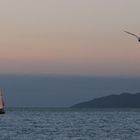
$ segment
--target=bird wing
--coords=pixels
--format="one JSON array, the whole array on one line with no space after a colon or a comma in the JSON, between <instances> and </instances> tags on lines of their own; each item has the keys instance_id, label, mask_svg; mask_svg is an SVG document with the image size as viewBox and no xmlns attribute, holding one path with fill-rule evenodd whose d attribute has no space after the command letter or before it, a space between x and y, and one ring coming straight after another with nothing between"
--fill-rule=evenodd
<instances>
[{"instance_id":1,"label":"bird wing","mask_svg":"<svg viewBox=\"0 0 140 140\"><path fill-rule=\"evenodd\" d=\"M123 31L126 33L134 36L139 39L139 36L136 35L127 31Z\"/></svg>"}]
</instances>

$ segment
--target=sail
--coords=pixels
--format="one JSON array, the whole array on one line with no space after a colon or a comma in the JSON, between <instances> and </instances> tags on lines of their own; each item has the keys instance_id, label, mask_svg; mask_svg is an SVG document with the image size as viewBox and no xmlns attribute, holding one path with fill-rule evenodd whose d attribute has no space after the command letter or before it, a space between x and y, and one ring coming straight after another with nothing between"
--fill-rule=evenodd
<instances>
[{"instance_id":1,"label":"sail","mask_svg":"<svg viewBox=\"0 0 140 140\"><path fill-rule=\"evenodd\" d=\"M4 107L4 103L2 95L2 89L0 92L1 92L0 95L0 109L3 109Z\"/></svg>"}]
</instances>

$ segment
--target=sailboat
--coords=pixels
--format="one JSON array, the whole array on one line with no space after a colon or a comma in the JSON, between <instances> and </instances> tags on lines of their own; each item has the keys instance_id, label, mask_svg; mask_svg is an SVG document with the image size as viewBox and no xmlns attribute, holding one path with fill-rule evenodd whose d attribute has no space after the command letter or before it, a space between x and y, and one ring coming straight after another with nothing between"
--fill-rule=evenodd
<instances>
[{"instance_id":1,"label":"sailboat","mask_svg":"<svg viewBox=\"0 0 140 140\"><path fill-rule=\"evenodd\" d=\"M4 109L4 105L3 94L2 96L3 92L2 94L2 89L0 89L0 114L4 114L5 113Z\"/></svg>"}]
</instances>

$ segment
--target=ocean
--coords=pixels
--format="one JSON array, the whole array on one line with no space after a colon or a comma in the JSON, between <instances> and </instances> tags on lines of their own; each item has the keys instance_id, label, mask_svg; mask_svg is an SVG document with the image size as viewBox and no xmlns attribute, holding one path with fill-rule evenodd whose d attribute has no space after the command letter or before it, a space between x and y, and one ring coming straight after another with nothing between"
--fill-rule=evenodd
<instances>
[{"instance_id":1,"label":"ocean","mask_svg":"<svg viewBox=\"0 0 140 140\"><path fill-rule=\"evenodd\" d=\"M0 140L140 140L140 109L79 109L57 108L6 108L6 114L0 114Z\"/></svg>"}]
</instances>

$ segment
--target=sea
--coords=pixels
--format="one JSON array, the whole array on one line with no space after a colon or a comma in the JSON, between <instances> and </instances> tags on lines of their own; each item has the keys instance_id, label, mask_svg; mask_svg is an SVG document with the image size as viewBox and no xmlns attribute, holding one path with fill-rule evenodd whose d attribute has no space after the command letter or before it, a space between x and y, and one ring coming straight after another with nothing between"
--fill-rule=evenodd
<instances>
[{"instance_id":1,"label":"sea","mask_svg":"<svg viewBox=\"0 0 140 140\"><path fill-rule=\"evenodd\" d=\"M83 109L59 108L6 108L6 114L0 114L0 140L140 140L140 109Z\"/></svg>"}]
</instances>

